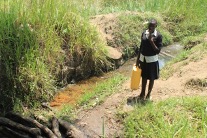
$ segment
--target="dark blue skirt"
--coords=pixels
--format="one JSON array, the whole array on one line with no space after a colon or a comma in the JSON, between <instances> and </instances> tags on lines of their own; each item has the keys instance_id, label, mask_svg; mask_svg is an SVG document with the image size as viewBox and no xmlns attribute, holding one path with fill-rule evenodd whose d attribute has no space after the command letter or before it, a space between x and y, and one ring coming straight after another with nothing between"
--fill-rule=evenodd
<instances>
[{"instance_id":1,"label":"dark blue skirt","mask_svg":"<svg viewBox=\"0 0 207 138\"><path fill-rule=\"evenodd\" d=\"M143 78L151 80L154 80L159 78L159 63L158 61L150 63L146 63L145 59L144 62L139 61L141 62L140 63L142 71L141 75L142 77Z\"/></svg>"}]
</instances>

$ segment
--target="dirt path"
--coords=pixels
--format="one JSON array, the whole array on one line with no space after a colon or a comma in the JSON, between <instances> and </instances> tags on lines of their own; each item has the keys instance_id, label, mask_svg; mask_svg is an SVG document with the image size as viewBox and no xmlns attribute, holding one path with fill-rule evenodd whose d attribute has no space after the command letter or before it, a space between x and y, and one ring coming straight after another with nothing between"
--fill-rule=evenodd
<instances>
[{"instance_id":1,"label":"dirt path","mask_svg":"<svg viewBox=\"0 0 207 138\"><path fill-rule=\"evenodd\" d=\"M123 126L119 122L118 118L116 117L116 113L121 110L127 112L133 110L133 106L127 105L127 98L137 96L140 92L140 88L137 90L132 92L129 87L130 85L130 80L126 80L128 81L124 82L119 91L106 99L104 103L95 107L94 109L81 111L78 115L78 119L77 126L86 134L88 138L97 138L101 137L104 133L105 137L109 138L117 136L120 136L123 131ZM207 70L206 72L207 64L207 57L197 62L191 62L179 69L175 72L173 74L169 79L165 80L160 79L155 81L155 85L152 94L153 101L156 102L160 100L164 100L168 98L173 97L191 96L198 95L207 96L207 87L201 87L193 85L187 86L186 85L190 80L195 79L207 79ZM134 58L128 63L130 68L134 61ZM130 69L125 73L130 76ZM175 67L183 63L178 63L173 66ZM104 125L104 131L103 130L103 123Z\"/></svg>"}]
</instances>

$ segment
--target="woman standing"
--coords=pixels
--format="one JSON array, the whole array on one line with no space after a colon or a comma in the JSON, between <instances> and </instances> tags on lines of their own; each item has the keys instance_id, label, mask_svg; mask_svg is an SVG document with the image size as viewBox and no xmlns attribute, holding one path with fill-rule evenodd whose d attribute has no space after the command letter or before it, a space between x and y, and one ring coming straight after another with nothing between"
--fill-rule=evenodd
<instances>
[{"instance_id":1,"label":"woman standing","mask_svg":"<svg viewBox=\"0 0 207 138\"><path fill-rule=\"evenodd\" d=\"M158 79L159 77L159 70L158 55L160 52L162 45L162 36L156 29L157 25L157 21L155 19L151 19L148 23L148 29L143 32L141 38L140 50L139 51L136 63L136 66L140 67L142 70L141 77L142 75L142 85L141 92L139 96L140 100L144 100L145 96L145 92L147 83L147 79L148 81L149 79L148 92L146 96L146 99L150 99L152 89L154 84L154 80Z\"/></svg>"}]
</instances>

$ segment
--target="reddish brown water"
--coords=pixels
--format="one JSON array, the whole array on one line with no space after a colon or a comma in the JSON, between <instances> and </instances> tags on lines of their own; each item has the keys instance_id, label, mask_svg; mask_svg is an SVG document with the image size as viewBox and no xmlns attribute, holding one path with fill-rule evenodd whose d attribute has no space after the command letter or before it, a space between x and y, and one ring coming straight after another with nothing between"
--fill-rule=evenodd
<instances>
[{"instance_id":1,"label":"reddish brown water","mask_svg":"<svg viewBox=\"0 0 207 138\"><path fill-rule=\"evenodd\" d=\"M63 105L65 104L76 105L77 102L81 96L82 95L87 91L88 91L92 90L95 86L97 84L102 82L108 78L113 77L117 72L122 74L126 76L130 76L130 71L131 73L132 66L135 61L135 59L132 59L128 61L122 66L118 69L114 71L112 71L108 73L103 74L102 76L96 77L91 77L90 79L84 80L81 81L76 84L70 85L69 85L61 91L60 91L55 95L53 100L50 102L50 106L53 107L59 108Z\"/></svg>"},{"instance_id":2,"label":"reddish brown water","mask_svg":"<svg viewBox=\"0 0 207 138\"><path fill-rule=\"evenodd\" d=\"M86 90L90 90L96 83L102 80L101 77L92 77L92 78L78 82L77 84L69 85L65 88L64 89L63 91L58 92L58 93L54 98L52 102L50 104L51 107L59 107L64 104L68 104L75 105L80 97L82 95L83 95Z\"/></svg>"}]
</instances>

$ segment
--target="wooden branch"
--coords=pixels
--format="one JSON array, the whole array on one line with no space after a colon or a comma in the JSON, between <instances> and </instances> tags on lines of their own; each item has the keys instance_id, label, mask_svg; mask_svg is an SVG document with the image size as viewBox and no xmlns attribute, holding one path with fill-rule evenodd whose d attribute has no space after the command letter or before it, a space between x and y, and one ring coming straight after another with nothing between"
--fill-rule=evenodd
<instances>
[{"instance_id":1,"label":"wooden branch","mask_svg":"<svg viewBox=\"0 0 207 138\"><path fill-rule=\"evenodd\" d=\"M58 138L56 136L48 127L44 126L37 121L35 120L31 120L32 122L33 123L39 128L44 131L45 135L46 133L48 137L51 138Z\"/></svg>"},{"instance_id":2,"label":"wooden branch","mask_svg":"<svg viewBox=\"0 0 207 138\"><path fill-rule=\"evenodd\" d=\"M24 118L20 116L22 115L16 114L18 113L9 112L4 116L7 118L15 122L17 122L25 126L30 127L37 127L33 124L31 123L26 119L22 119Z\"/></svg>"},{"instance_id":3,"label":"wooden branch","mask_svg":"<svg viewBox=\"0 0 207 138\"><path fill-rule=\"evenodd\" d=\"M50 138L57 138L55 134L47 127L43 125L36 120L29 117L25 118L27 117L23 117L20 115L15 113L9 112L11 113L8 113L7 117L19 118L17 119L20 121L26 122L33 125L39 128Z\"/></svg>"},{"instance_id":4,"label":"wooden branch","mask_svg":"<svg viewBox=\"0 0 207 138\"><path fill-rule=\"evenodd\" d=\"M4 134L16 138L16 137L27 138L33 137L38 138L46 137L49 138L59 138L63 137L68 138L85 138L85 137L84 133L79 130L74 126L68 122L60 119L58 119L55 117L52 118L51 123L51 129L50 129L46 126L45 126L34 119L29 117L24 117L19 114L13 113L14 112L10 112L6 114L6 118L4 117L0 117L0 126L3 126L4 130ZM63 128L65 131L65 133L61 132L60 128Z\"/></svg>"},{"instance_id":5,"label":"wooden branch","mask_svg":"<svg viewBox=\"0 0 207 138\"><path fill-rule=\"evenodd\" d=\"M62 126L66 131L66 137L68 138L72 138L70 137L75 138L85 138L85 135L82 133L84 132L82 132L75 127L69 123L63 120L59 119L58 120L60 124L60 126Z\"/></svg>"},{"instance_id":6,"label":"wooden branch","mask_svg":"<svg viewBox=\"0 0 207 138\"><path fill-rule=\"evenodd\" d=\"M26 134L23 134L15 131L7 127L3 127L4 134L5 133L7 133L9 137L20 138L32 138L32 137Z\"/></svg>"},{"instance_id":7,"label":"wooden branch","mask_svg":"<svg viewBox=\"0 0 207 138\"><path fill-rule=\"evenodd\" d=\"M62 137L60 132L59 129L59 123L57 118L55 117L53 117L52 120L52 130L57 137L60 138Z\"/></svg>"},{"instance_id":8,"label":"wooden branch","mask_svg":"<svg viewBox=\"0 0 207 138\"><path fill-rule=\"evenodd\" d=\"M39 128L32 128L24 126L21 124L15 122L9 119L2 117L0 117L0 126L5 126L11 128L15 128L22 131L26 132L35 136L41 135L41 132Z\"/></svg>"}]
</instances>

